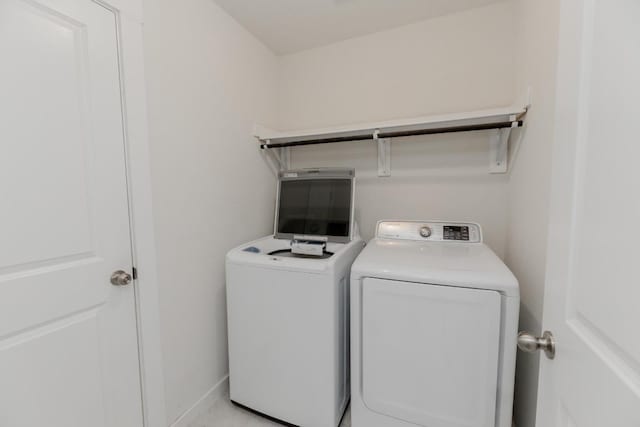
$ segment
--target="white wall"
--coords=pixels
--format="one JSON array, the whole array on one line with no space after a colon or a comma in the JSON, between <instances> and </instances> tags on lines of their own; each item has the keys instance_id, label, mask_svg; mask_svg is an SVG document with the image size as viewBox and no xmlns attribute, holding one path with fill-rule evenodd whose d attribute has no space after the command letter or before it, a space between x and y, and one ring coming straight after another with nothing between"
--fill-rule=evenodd
<instances>
[{"instance_id":1,"label":"white wall","mask_svg":"<svg viewBox=\"0 0 640 427\"><path fill-rule=\"evenodd\" d=\"M509 105L514 101L515 75L513 2L503 2L394 29L286 56L281 57L279 127L285 129L326 126L478 109ZM476 220L483 225L487 242L500 254L504 256L507 216L507 175L488 175L488 132L474 134L453 134L394 140L392 147L392 178L377 178L376 147L370 142L366 142L299 148L292 151L293 167L356 165L358 179L357 206L362 234L371 238L376 221L383 218Z\"/></svg>"},{"instance_id":2,"label":"white wall","mask_svg":"<svg viewBox=\"0 0 640 427\"><path fill-rule=\"evenodd\" d=\"M355 165L358 177L357 209L363 236L370 238L376 220L384 218L476 220L483 225L487 242L511 267L522 284L522 328L539 331L542 311L550 150L553 114L557 6L553 0L512 0L278 58L209 0L145 0L145 60L147 75L155 221L158 250L168 423L175 420L227 376L227 358L224 289L224 254L231 246L271 232L275 182L251 137L253 122L283 129L317 127L510 105L532 85L534 102L522 140L517 143L509 175L488 175L488 136L486 132L429 136L395 140L392 150L392 178L376 177L376 148L370 141L294 149L293 167ZM519 355L516 412L518 427L532 427L536 401L537 357Z\"/></svg>"},{"instance_id":3,"label":"white wall","mask_svg":"<svg viewBox=\"0 0 640 427\"><path fill-rule=\"evenodd\" d=\"M275 180L260 156L255 140L251 136L254 121L274 125L277 70L277 58L209 0L145 0L145 58L148 99L155 227L157 242L168 420L168 425L225 378L227 371L226 315L224 285L224 257L227 250L240 243L269 233L272 229Z\"/></svg>"},{"instance_id":4,"label":"white wall","mask_svg":"<svg viewBox=\"0 0 640 427\"><path fill-rule=\"evenodd\" d=\"M529 86L532 90L532 107L527 116L527 125L515 150L509 184L509 214L506 262L519 279L521 291L521 302L520 329L540 333L542 320L546 259L548 213L551 161L551 146L553 142L555 91L559 11L559 2L552 0L516 0L516 37L518 49L517 60L518 89L521 93ZM515 420L517 427L533 427L535 423L537 394L539 353L533 355L519 352L516 385Z\"/></svg>"}]
</instances>

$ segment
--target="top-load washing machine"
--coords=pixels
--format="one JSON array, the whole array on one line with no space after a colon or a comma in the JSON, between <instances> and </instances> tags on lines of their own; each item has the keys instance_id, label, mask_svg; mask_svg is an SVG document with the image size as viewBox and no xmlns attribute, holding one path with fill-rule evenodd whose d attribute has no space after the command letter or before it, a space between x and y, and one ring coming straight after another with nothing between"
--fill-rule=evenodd
<instances>
[{"instance_id":1,"label":"top-load washing machine","mask_svg":"<svg viewBox=\"0 0 640 427\"><path fill-rule=\"evenodd\" d=\"M351 264L364 246L354 220L354 198L355 190L354 171L350 169L316 169L280 172L274 234L242 245L228 252L226 261L230 386L230 398L234 403L288 424L307 427L336 427L340 422L349 399L348 313L349 275Z\"/></svg>"},{"instance_id":2,"label":"top-load washing machine","mask_svg":"<svg viewBox=\"0 0 640 427\"><path fill-rule=\"evenodd\" d=\"M519 290L517 280L500 259L482 241L481 229L477 224L446 222L384 221L378 223L375 237L362 252L352 266L351 293L352 427L511 427L519 300Z\"/></svg>"}]
</instances>

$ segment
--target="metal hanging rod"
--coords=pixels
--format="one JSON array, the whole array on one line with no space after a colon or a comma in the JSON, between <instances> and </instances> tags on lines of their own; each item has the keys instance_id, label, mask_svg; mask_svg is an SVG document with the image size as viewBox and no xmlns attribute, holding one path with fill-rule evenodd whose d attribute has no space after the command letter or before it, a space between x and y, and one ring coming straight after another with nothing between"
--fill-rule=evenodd
<instances>
[{"instance_id":1,"label":"metal hanging rod","mask_svg":"<svg viewBox=\"0 0 640 427\"><path fill-rule=\"evenodd\" d=\"M484 124L476 124L453 126L412 130L400 131L383 131L361 134L345 136L312 138L295 141L276 143L271 143L267 141L261 141L260 148L264 149L281 148L299 146L356 141L371 140L425 135L449 133L501 129L522 127L525 122L521 119L513 121L507 121Z\"/></svg>"}]
</instances>

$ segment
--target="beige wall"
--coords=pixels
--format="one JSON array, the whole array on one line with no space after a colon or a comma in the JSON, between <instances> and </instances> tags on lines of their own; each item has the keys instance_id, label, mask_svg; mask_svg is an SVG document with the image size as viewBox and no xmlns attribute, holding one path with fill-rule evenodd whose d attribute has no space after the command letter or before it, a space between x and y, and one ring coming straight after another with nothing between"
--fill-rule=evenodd
<instances>
[{"instance_id":1,"label":"beige wall","mask_svg":"<svg viewBox=\"0 0 640 427\"><path fill-rule=\"evenodd\" d=\"M160 284L161 322L163 338L168 424L172 422L226 377L227 357L224 263L225 253L234 246L272 231L275 179L263 161L252 135L253 122L274 124L277 69L277 58L209 0L145 0L145 58L148 100L154 207Z\"/></svg>"},{"instance_id":2,"label":"beige wall","mask_svg":"<svg viewBox=\"0 0 640 427\"><path fill-rule=\"evenodd\" d=\"M488 6L438 18L282 57L281 61L279 93L279 128L286 129L328 126L478 109L509 105L514 101L515 75L513 2L503 2ZM362 234L367 238L371 237L377 220L386 218L472 220L480 222L484 229L487 242L503 257L506 238L507 208L507 175L488 175L488 133L454 134L394 140L392 144L392 178L378 178L375 173L377 169L376 147L370 142L299 148L292 150L293 167L356 165L358 178L357 208Z\"/></svg>"},{"instance_id":3,"label":"beige wall","mask_svg":"<svg viewBox=\"0 0 640 427\"><path fill-rule=\"evenodd\" d=\"M546 263L546 253L551 161L551 148L553 139L555 106L555 90L559 12L559 3L554 0L516 0L516 38L518 47L517 62L517 91L524 92L528 86L532 91L532 107L527 116L527 125L514 149L509 182L508 224L506 254L506 262L520 282L521 302L520 329L535 332L541 332ZM515 420L517 427L534 427L536 410L539 354L532 355L519 352L517 366Z\"/></svg>"},{"instance_id":4,"label":"beige wall","mask_svg":"<svg viewBox=\"0 0 640 427\"><path fill-rule=\"evenodd\" d=\"M279 125L284 129L309 128L453 112L508 105L514 101L514 13L513 0L425 21L281 57Z\"/></svg>"}]
</instances>

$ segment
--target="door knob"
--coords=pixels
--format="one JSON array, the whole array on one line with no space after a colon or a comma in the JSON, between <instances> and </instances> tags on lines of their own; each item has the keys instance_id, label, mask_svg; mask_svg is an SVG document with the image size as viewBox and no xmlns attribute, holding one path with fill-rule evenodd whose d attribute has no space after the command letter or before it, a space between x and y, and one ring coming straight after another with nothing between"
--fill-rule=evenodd
<instances>
[{"instance_id":1,"label":"door knob","mask_svg":"<svg viewBox=\"0 0 640 427\"><path fill-rule=\"evenodd\" d=\"M122 270L116 270L111 276L110 280L113 285L118 286L124 286L129 285L132 281L133 280L132 276L128 273Z\"/></svg>"},{"instance_id":2,"label":"door knob","mask_svg":"<svg viewBox=\"0 0 640 427\"><path fill-rule=\"evenodd\" d=\"M519 349L525 352L532 353L542 349L550 360L555 358L555 340L552 333L549 331L545 331L542 337L537 337L527 332L524 331L519 333L517 343Z\"/></svg>"}]
</instances>

